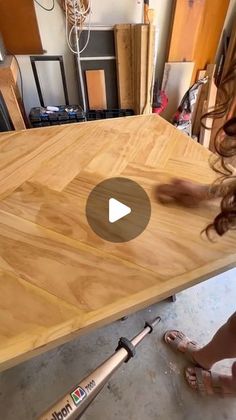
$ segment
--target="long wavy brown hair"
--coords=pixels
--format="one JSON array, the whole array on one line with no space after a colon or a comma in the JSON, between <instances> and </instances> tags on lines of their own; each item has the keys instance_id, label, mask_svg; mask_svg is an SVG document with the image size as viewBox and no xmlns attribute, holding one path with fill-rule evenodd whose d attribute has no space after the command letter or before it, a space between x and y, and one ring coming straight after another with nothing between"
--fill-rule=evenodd
<instances>
[{"instance_id":1,"label":"long wavy brown hair","mask_svg":"<svg viewBox=\"0 0 236 420\"><path fill-rule=\"evenodd\" d=\"M218 87L217 104L213 110L202 116L201 121L202 125L208 129L212 128L206 127L205 122L206 118L211 118L213 121L214 146L216 154L210 162L214 170L221 174L216 183L222 192L222 197L220 208L220 212L215 218L213 222L207 227L206 232L209 238L211 230L214 230L221 236L231 229L236 229L236 169L234 169L236 161L236 59L233 59L227 72L223 73L220 83Z\"/></svg>"}]
</instances>

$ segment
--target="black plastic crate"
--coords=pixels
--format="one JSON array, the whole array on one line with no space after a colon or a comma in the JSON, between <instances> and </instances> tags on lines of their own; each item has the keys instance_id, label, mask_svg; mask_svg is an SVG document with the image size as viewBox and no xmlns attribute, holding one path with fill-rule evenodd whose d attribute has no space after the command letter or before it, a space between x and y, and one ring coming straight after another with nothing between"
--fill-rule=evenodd
<instances>
[{"instance_id":1,"label":"black plastic crate","mask_svg":"<svg viewBox=\"0 0 236 420\"><path fill-rule=\"evenodd\" d=\"M134 115L133 110L129 109L122 109L100 110L90 110L85 114L78 106L74 105L71 106L67 105L65 106L58 106L58 111L50 111L46 109L48 108L38 107L32 108L30 112L29 117L32 127L40 127L52 125L68 124L71 123L89 121L121 117Z\"/></svg>"},{"instance_id":2,"label":"black plastic crate","mask_svg":"<svg viewBox=\"0 0 236 420\"><path fill-rule=\"evenodd\" d=\"M109 110L89 110L86 115L88 121L95 120L112 118L116 118L121 117L130 116L134 115L134 111L130 109L113 109Z\"/></svg>"},{"instance_id":3,"label":"black plastic crate","mask_svg":"<svg viewBox=\"0 0 236 420\"><path fill-rule=\"evenodd\" d=\"M51 111L46 108L42 107L36 107L32 108L30 112L29 117L32 127L46 126L51 125L57 125L69 123L82 122L86 120L86 117L83 111L76 105L67 105L63 106L58 106L58 111Z\"/></svg>"}]
</instances>

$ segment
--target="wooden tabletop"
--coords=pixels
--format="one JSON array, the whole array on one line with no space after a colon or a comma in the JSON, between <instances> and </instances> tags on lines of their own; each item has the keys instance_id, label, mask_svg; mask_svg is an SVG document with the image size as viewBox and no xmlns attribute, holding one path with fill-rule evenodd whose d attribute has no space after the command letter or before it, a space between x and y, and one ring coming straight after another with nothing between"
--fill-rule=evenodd
<instances>
[{"instance_id":1,"label":"wooden tabletop","mask_svg":"<svg viewBox=\"0 0 236 420\"><path fill-rule=\"evenodd\" d=\"M156 185L177 176L205 183L211 183L216 176L209 166L210 152L179 131L157 115L151 115L43 128L0 134L0 363L0 367L4 369L42 351L66 341L81 333L119 318L124 315L158 301L234 265L236 258L236 233L230 233L212 244L200 233L218 212L218 203L205 204L196 209L181 208L175 205L163 206L156 201L154 192ZM85 214L86 200L91 190L100 181L115 176L127 177L139 183L146 191L151 201L152 208L151 219L145 231L134 240L119 244L104 241L93 232L87 222Z\"/></svg>"}]
</instances>

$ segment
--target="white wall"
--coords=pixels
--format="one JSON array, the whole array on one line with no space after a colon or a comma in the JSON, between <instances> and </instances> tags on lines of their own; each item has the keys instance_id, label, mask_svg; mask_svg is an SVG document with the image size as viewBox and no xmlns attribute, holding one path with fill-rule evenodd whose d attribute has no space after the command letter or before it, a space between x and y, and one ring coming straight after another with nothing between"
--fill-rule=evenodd
<instances>
[{"instance_id":1,"label":"white wall","mask_svg":"<svg viewBox=\"0 0 236 420\"><path fill-rule=\"evenodd\" d=\"M63 55L65 67L70 103L77 103L78 99L77 92L76 76L73 55L68 49L65 38L65 15L56 1L56 8L51 12L46 12L35 3L36 13L43 47L47 55ZM116 23L138 23L142 21L143 9L143 0L121 0L113 2L109 0L92 0L92 18L91 20L93 25L112 25ZM150 7L156 9L156 22L159 35L157 69L157 75L161 78L165 61L167 40L170 28L170 20L173 0L150 0ZM64 102L59 70L56 63L42 63L39 67L39 75L42 86L46 104L59 104ZM18 56L23 75L24 89L24 101L27 114L31 107L40 105L31 68L30 60L28 56ZM48 7L50 0L40 0L43 5Z\"/></svg>"}]
</instances>

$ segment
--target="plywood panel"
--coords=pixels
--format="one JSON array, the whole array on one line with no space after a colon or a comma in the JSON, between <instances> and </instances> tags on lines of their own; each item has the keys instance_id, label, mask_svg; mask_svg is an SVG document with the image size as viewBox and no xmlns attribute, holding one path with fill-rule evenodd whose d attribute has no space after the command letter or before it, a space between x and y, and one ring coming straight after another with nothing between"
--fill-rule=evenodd
<instances>
[{"instance_id":1,"label":"plywood panel","mask_svg":"<svg viewBox=\"0 0 236 420\"><path fill-rule=\"evenodd\" d=\"M195 62L195 65L192 77L192 83L195 81L198 70L205 68L207 64L214 62L215 56L220 38L229 3L229 0L217 0L213 2L210 0L196 0L192 1L186 0L177 0L175 8L172 32L168 58L169 61L191 61Z\"/></svg>"},{"instance_id":2,"label":"plywood panel","mask_svg":"<svg viewBox=\"0 0 236 420\"><path fill-rule=\"evenodd\" d=\"M134 31L134 35L135 51L134 49L135 59L134 78L135 110L136 114L142 114L146 102L147 92L147 72L148 50L148 25L135 25Z\"/></svg>"},{"instance_id":3,"label":"plywood panel","mask_svg":"<svg viewBox=\"0 0 236 420\"><path fill-rule=\"evenodd\" d=\"M76 335L107 323L135 310L146 306L234 265L236 261L235 249L236 243L235 232L229 233L213 244L201 236L201 232L219 211L219 202L202 203L195 209L179 207L175 204L163 207L156 199L156 188L160 183L167 182L175 175L199 182L211 183L217 175L209 166L210 152L156 115L149 115L77 124L70 126L50 127L0 135L0 188L0 291L4 298L0 300L0 369L5 368L38 353L70 339ZM137 182L144 188L150 199L152 208L151 219L145 231L135 239L126 243L110 243L97 236L89 227L85 213L87 197L97 182L112 176L127 177ZM12 294L13 289L17 292L18 300ZM77 167L76 160L81 154L81 159ZM67 170L62 170L65 161ZM72 171L68 169L71 160ZM47 176L51 170L52 178Z\"/></svg>"},{"instance_id":4,"label":"plywood panel","mask_svg":"<svg viewBox=\"0 0 236 420\"><path fill-rule=\"evenodd\" d=\"M116 25L115 33L116 41L117 70L118 76L118 87L120 99L120 106L134 109L136 114L148 114L152 112L154 66L155 44L155 26L142 24L137 24L135 25Z\"/></svg>"},{"instance_id":5,"label":"plywood panel","mask_svg":"<svg viewBox=\"0 0 236 420\"><path fill-rule=\"evenodd\" d=\"M194 63L190 62L184 62L182 63L166 63L165 66L163 80L162 84L162 88L166 93L168 97L168 103L167 107L165 111L161 113L163 117L170 121L177 109L185 93L190 87L191 80L194 67Z\"/></svg>"},{"instance_id":6,"label":"plywood panel","mask_svg":"<svg viewBox=\"0 0 236 420\"><path fill-rule=\"evenodd\" d=\"M199 30L203 15L205 4L205 0L197 0L193 1L185 0L176 0L175 5L174 17L171 35L170 46L169 50L168 61L194 61L194 57L197 41L199 34Z\"/></svg>"},{"instance_id":7,"label":"plywood panel","mask_svg":"<svg viewBox=\"0 0 236 420\"><path fill-rule=\"evenodd\" d=\"M198 69L204 69L207 64L214 63L217 49L222 31L227 11L229 4L229 0L215 0L213 5L212 0L205 0L205 7L203 12L203 16L199 30L199 34L195 48L194 56L195 68L193 74L193 80L195 80Z\"/></svg>"},{"instance_id":8,"label":"plywood panel","mask_svg":"<svg viewBox=\"0 0 236 420\"><path fill-rule=\"evenodd\" d=\"M145 105L142 112L144 114L148 114L152 113L153 94L154 82L154 77L155 67L154 63L155 53L155 27L151 24L149 24L148 33L148 46L147 67L147 71L146 82L147 90L145 102Z\"/></svg>"},{"instance_id":9,"label":"plywood panel","mask_svg":"<svg viewBox=\"0 0 236 420\"><path fill-rule=\"evenodd\" d=\"M208 85L206 101L205 106L203 110L203 114L211 111L214 110L216 101L217 92L217 88L215 84L214 76L215 70L216 65L208 65L207 68L207 72L206 72L209 76L207 77L209 77L207 85ZM207 118L203 121L204 125L208 128L201 127L199 141L204 147L209 148L210 142L211 133L211 129L213 124L213 122L211 118Z\"/></svg>"},{"instance_id":10,"label":"plywood panel","mask_svg":"<svg viewBox=\"0 0 236 420\"><path fill-rule=\"evenodd\" d=\"M1 31L6 48L10 54L38 54L43 53L43 51L34 6L34 2L31 0L13 0L9 1L0 1L0 25Z\"/></svg>"}]
</instances>

